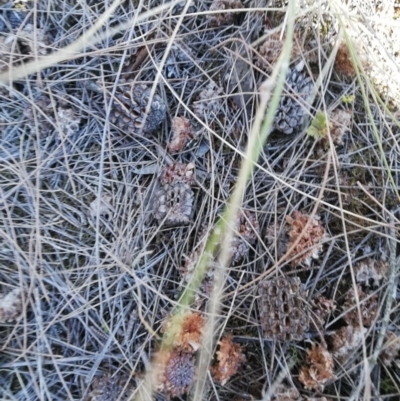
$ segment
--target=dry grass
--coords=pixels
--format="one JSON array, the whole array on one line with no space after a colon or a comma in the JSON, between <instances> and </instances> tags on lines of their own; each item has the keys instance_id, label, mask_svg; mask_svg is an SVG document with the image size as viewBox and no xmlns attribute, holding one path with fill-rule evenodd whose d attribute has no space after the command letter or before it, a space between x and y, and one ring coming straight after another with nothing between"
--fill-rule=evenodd
<instances>
[{"instance_id":1,"label":"dry grass","mask_svg":"<svg viewBox=\"0 0 400 401\"><path fill-rule=\"evenodd\" d=\"M0 297L0 398L7 400L112 400L112 396L94 398L91 384L104 374L120 375L117 383L131 384L135 389L130 399L164 399L166 394L147 394L145 383L154 378L156 355L165 352L166 320L190 307L213 322L213 338L191 346L197 359L202 351L215 359L207 362L200 393L192 390L198 400L279 400L279 390L294 387L295 399L398 399L400 395L400 363L395 346L393 360L380 361L379 350L389 350L400 329L397 303L399 214L400 137L397 89L387 90L375 78L379 68L361 57L362 42L354 44L344 58L342 42L355 36L349 21L357 20L357 29L365 30L373 21L375 29L366 36L380 39L378 25L384 21L363 10L363 18L352 15L357 5L319 3L297 9L291 67L302 59L314 85L313 102L302 105L307 118L295 134L287 135L263 127L267 142L261 145L250 178L240 192L240 210L245 211L239 227L234 217L229 221L236 249L245 251L235 262L220 263L223 251L229 251L221 237L212 232L237 186L248 141L262 107L260 87L275 71L259 62L259 45L285 28L288 7L277 1L245 1L242 7L209 17L211 0L171 5L157 0L116 2L114 11L109 1L38 1L33 5L18 2L22 21L11 27L12 2L0 6L0 83L12 74L13 84L0 86L0 294L20 288L22 297L8 314ZM310 315L310 329L303 341L274 342L264 339L259 308L259 285L262 280L281 275L297 276L306 288ZM167 109L166 118L152 135L122 131L111 123L113 97L124 79L147 85L163 99ZM154 218L153 201L159 192L162 167L177 163L195 164L191 223L172 226ZM225 336L240 344L246 360L223 385L212 378L209 367L216 363L217 342ZM288 223L299 211L326 229L325 237L302 255L311 255L318 248L320 256L303 264L300 249L307 238L289 238ZM319 142L305 133L318 110L329 119L333 110L346 110L353 116L339 144L333 143L328 119L324 139ZM320 348L332 353L334 365L327 381L305 389L298 377L303 368L319 364L309 358ZM205 267L206 279L195 288L194 298L180 298L191 279L183 268L189 262L195 272L209 237L214 238L214 251ZM375 280L360 283L367 300L357 296L357 265L368 260L385 261L388 271ZM190 122L191 136L181 151L169 152L168 145L173 140L172 118L185 116ZM336 307L318 324L318 299L333 300ZM377 300L376 318L366 324L361 314L368 300ZM349 312L353 316L351 333L363 333L358 337L338 338L347 326ZM223 291L215 295L211 286L221 270ZM339 48L340 62L348 60L352 67L341 69L334 57ZM393 23L395 33L399 6L391 2ZM85 42L81 40L103 15L103 21ZM392 44L387 46L389 60L399 57ZM354 289L355 302L349 305L348 291ZM347 345L346 358L336 347ZM22 33L25 26L34 22L32 31ZM294 97L285 86L282 96ZM66 54L69 45L77 54Z\"/></svg>"}]
</instances>

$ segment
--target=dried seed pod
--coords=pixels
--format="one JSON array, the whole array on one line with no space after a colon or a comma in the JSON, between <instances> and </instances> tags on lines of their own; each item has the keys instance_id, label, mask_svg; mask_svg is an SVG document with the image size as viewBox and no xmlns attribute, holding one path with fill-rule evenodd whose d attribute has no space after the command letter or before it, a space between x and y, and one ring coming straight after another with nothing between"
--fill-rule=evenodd
<instances>
[{"instance_id":1,"label":"dried seed pod","mask_svg":"<svg viewBox=\"0 0 400 401\"><path fill-rule=\"evenodd\" d=\"M330 300L322 296L317 296L312 299L310 305L311 303L311 309L310 330L316 330L322 332L324 328L326 321L327 317L337 308L333 300Z\"/></svg>"},{"instance_id":2,"label":"dried seed pod","mask_svg":"<svg viewBox=\"0 0 400 401\"><path fill-rule=\"evenodd\" d=\"M285 341L295 340L298 341L304 339L306 333L309 329L310 314L306 302L306 293L303 285L298 277L280 277L278 278L266 280L261 283L259 288L260 298L261 324L265 338L272 340Z\"/></svg>"},{"instance_id":3,"label":"dried seed pod","mask_svg":"<svg viewBox=\"0 0 400 401\"><path fill-rule=\"evenodd\" d=\"M248 254L249 248L249 244L254 244L256 240L259 233L259 225L255 215L249 211L245 210L246 211L240 211L236 220L235 224L237 233L233 239L231 245L232 264L234 265L244 258Z\"/></svg>"},{"instance_id":4,"label":"dried seed pod","mask_svg":"<svg viewBox=\"0 0 400 401\"><path fill-rule=\"evenodd\" d=\"M332 336L332 353L341 363L349 358L351 353L357 349L361 344L363 339L367 332L367 328L361 327L345 326L335 332Z\"/></svg>"},{"instance_id":5,"label":"dried seed pod","mask_svg":"<svg viewBox=\"0 0 400 401\"><path fill-rule=\"evenodd\" d=\"M153 133L165 119L166 113L166 106L162 98L157 94L154 95L147 116L146 111L150 100L151 88L144 85L124 83L117 88L114 100L111 107L110 118L111 122L126 133L147 134Z\"/></svg>"},{"instance_id":6,"label":"dried seed pod","mask_svg":"<svg viewBox=\"0 0 400 401\"><path fill-rule=\"evenodd\" d=\"M209 11L230 10L240 9L243 8L243 4L239 1L233 0L214 0L210 7ZM232 23L234 16L234 12L225 12L221 13L215 13L207 15L207 19L213 26L217 26L226 25Z\"/></svg>"},{"instance_id":7,"label":"dried seed pod","mask_svg":"<svg viewBox=\"0 0 400 401\"><path fill-rule=\"evenodd\" d=\"M174 117L172 121L172 130L173 136L171 141L168 145L169 150L172 152L178 152L182 150L186 145L194 136L190 123L188 119L184 117Z\"/></svg>"},{"instance_id":8,"label":"dried seed pod","mask_svg":"<svg viewBox=\"0 0 400 401\"><path fill-rule=\"evenodd\" d=\"M306 389L312 390L323 391L325 385L333 379L335 378L333 370L334 364L332 355L329 352L324 346L312 344L312 348L307 350L306 366L302 366L299 376L299 381L303 384Z\"/></svg>"},{"instance_id":9,"label":"dried seed pod","mask_svg":"<svg viewBox=\"0 0 400 401\"><path fill-rule=\"evenodd\" d=\"M174 184L165 184L156 192L153 206L154 216L159 222L164 221L165 225L170 226L190 223L192 215L192 211L194 196L194 194L189 184L182 182L178 182Z\"/></svg>"},{"instance_id":10,"label":"dried seed pod","mask_svg":"<svg viewBox=\"0 0 400 401\"><path fill-rule=\"evenodd\" d=\"M190 185L194 184L194 167L195 167L194 163L185 164L183 163L176 163L169 166L163 167L159 180L162 185L180 183L186 183Z\"/></svg>"},{"instance_id":11,"label":"dried seed pod","mask_svg":"<svg viewBox=\"0 0 400 401\"><path fill-rule=\"evenodd\" d=\"M6 294L0 294L0 323L7 323L16 321L22 313L22 303L21 290L18 288L16 288Z\"/></svg>"},{"instance_id":12,"label":"dried seed pod","mask_svg":"<svg viewBox=\"0 0 400 401\"><path fill-rule=\"evenodd\" d=\"M219 347L219 351L216 352L216 361L211 368L211 373L215 381L219 382L223 387L230 379L230 378L236 374L241 366L246 360L246 358L242 351L242 349L240 345L232 341L232 336L228 335L222 338L218 343Z\"/></svg>"},{"instance_id":13,"label":"dried seed pod","mask_svg":"<svg viewBox=\"0 0 400 401\"><path fill-rule=\"evenodd\" d=\"M295 266L304 263L309 266L311 262L311 258L317 259L322 248L322 241L325 236L325 230L319 221L307 215L297 211L295 211L293 217L287 216L287 223L291 226L288 234L290 239L288 246L289 250L298 240L300 236L301 239L287 257L287 259L293 259L290 265ZM307 223L308 225L306 231L305 230Z\"/></svg>"},{"instance_id":14,"label":"dried seed pod","mask_svg":"<svg viewBox=\"0 0 400 401\"><path fill-rule=\"evenodd\" d=\"M208 84L207 88L200 92L199 98L193 105L194 113L199 117L203 118L206 116L215 116L220 112L222 104L222 99L218 96L223 92L222 88L217 87L215 83L212 82Z\"/></svg>"},{"instance_id":15,"label":"dried seed pod","mask_svg":"<svg viewBox=\"0 0 400 401\"><path fill-rule=\"evenodd\" d=\"M356 281L365 285L368 287L372 281L373 286L378 286L380 281L387 278L388 273L389 269L388 263L383 261L379 261L369 258L368 258L360 262L355 265L354 269L356 276Z\"/></svg>"},{"instance_id":16,"label":"dried seed pod","mask_svg":"<svg viewBox=\"0 0 400 401\"><path fill-rule=\"evenodd\" d=\"M369 296L369 293L363 292L360 286L357 286L357 292L360 305L362 325L367 327L373 324L377 316L378 312L377 294ZM353 287L346 293L345 300L343 306L343 310L348 312L343 316L348 325L351 325L355 327L359 327L359 319L356 296Z\"/></svg>"},{"instance_id":17,"label":"dried seed pod","mask_svg":"<svg viewBox=\"0 0 400 401\"><path fill-rule=\"evenodd\" d=\"M134 389L133 385L130 383L128 383L129 377L119 374L113 376L109 373L95 379L91 385L91 390L88 394L85 400L88 401L125 401L129 399Z\"/></svg>"},{"instance_id":18,"label":"dried seed pod","mask_svg":"<svg viewBox=\"0 0 400 401\"><path fill-rule=\"evenodd\" d=\"M274 120L273 126L275 130L288 134L292 134L297 130L301 128L307 108L311 106L310 104L313 86L312 79L304 69L303 63L299 63L295 68L289 69L286 81L286 91L282 94Z\"/></svg>"},{"instance_id":19,"label":"dried seed pod","mask_svg":"<svg viewBox=\"0 0 400 401\"><path fill-rule=\"evenodd\" d=\"M382 363L386 366L390 366L395 360L399 353L400 349L400 337L399 337L394 333L390 331L387 331L385 339L386 341L382 350L380 354L380 359Z\"/></svg>"},{"instance_id":20,"label":"dried seed pod","mask_svg":"<svg viewBox=\"0 0 400 401\"><path fill-rule=\"evenodd\" d=\"M170 352L166 351L161 351L162 355L159 358L162 372L158 390L163 393L168 399L181 396L188 393L193 385L195 379L196 371L195 356L191 353L187 353L175 350Z\"/></svg>"}]
</instances>

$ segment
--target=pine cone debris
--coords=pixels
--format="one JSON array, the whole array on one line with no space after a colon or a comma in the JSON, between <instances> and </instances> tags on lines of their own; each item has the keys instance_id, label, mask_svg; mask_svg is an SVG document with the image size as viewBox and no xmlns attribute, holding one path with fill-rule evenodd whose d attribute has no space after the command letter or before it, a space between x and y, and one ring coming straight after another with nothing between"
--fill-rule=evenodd
<instances>
[{"instance_id":1,"label":"pine cone debris","mask_svg":"<svg viewBox=\"0 0 400 401\"><path fill-rule=\"evenodd\" d=\"M110 374L107 374L95 379L91 385L91 389L90 393L86 396L86 401L127 401L130 397L134 389L133 385L131 383L127 384L129 379L129 378L123 375L119 374L113 376Z\"/></svg>"},{"instance_id":2,"label":"pine cone debris","mask_svg":"<svg viewBox=\"0 0 400 401\"><path fill-rule=\"evenodd\" d=\"M190 123L188 119L184 117L174 117L172 121L172 132L173 136L171 141L168 145L170 152L178 152L182 150L186 145L194 136Z\"/></svg>"},{"instance_id":3,"label":"pine cone debris","mask_svg":"<svg viewBox=\"0 0 400 401\"><path fill-rule=\"evenodd\" d=\"M275 32L267 37L264 43L263 43L258 47L258 51L259 55L255 63L260 69L264 69L268 71L271 71L281 53L283 46L284 41L284 37L281 39L281 32Z\"/></svg>"},{"instance_id":4,"label":"pine cone debris","mask_svg":"<svg viewBox=\"0 0 400 401\"><path fill-rule=\"evenodd\" d=\"M390 331L389 330L386 334L385 343L382 350L380 354L380 359L382 363L386 366L389 366L398 358L400 349L400 337L396 336L396 334Z\"/></svg>"},{"instance_id":5,"label":"pine cone debris","mask_svg":"<svg viewBox=\"0 0 400 401\"><path fill-rule=\"evenodd\" d=\"M22 303L21 290L17 288L7 293L8 295L0 294L0 323L8 323L16 321L22 313Z\"/></svg>"},{"instance_id":6,"label":"pine cone debris","mask_svg":"<svg viewBox=\"0 0 400 401\"><path fill-rule=\"evenodd\" d=\"M168 399L181 396L188 393L193 385L196 373L196 361L195 356L191 353L187 353L175 350L171 352L161 350L162 354L159 359L163 371L159 385L159 391L165 394Z\"/></svg>"},{"instance_id":7,"label":"pine cone debris","mask_svg":"<svg viewBox=\"0 0 400 401\"><path fill-rule=\"evenodd\" d=\"M268 245L272 245L274 250L276 253L276 258L279 259L287 252L288 246L290 240L289 235L290 226L285 222L283 225L273 224L267 228L266 233L265 239L266 239Z\"/></svg>"},{"instance_id":8,"label":"pine cone debris","mask_svg":"<svg viewBox=\"0 0 400 401\"><path fill-rule=\"evenodd\" d=\"M331 313L335 311L336 306L333 300L330 300L322 296L317 296L312 299L311 303L311 308L312 312L311 314L310 329L318 331L323 332L325 326L326 320Z\"/></svg>"},{"instance_id":9,"label":"pine cone debris","mask_svg":"<svg viewBox=\"0 0 400 401\"><path fill-rule=\"evenodd\" d=\"M341 43L338 49L335 60L334 67L336 71L343 74L348 77L354 77L355 75L355 69L352 61L350 52L346 44L347 43Z\"/></svg>"},{"instance_id":10,"label":"pine cone debris","mask_svg":"<svg viewBox=\"0 0 400 401\"><path fill-rule=\"evenodd\" d=\"M189 184L183 183L177 183L172 185L168 184L164 185L161 189L157 191L155 195L154 212L154 216L159 222L164 221L165 226L172 226L182 224L189 224L191 220L194 194Z\"/></svg>"},{"instance_id":11,"label":"pine cone debris","mask_svg":"<svg viewBox=\"0 0 400 401\"><path fill-rule=\"evenodd\" d=\"M237 234L235 236L232 241L231 246L232 264L235 265L247 255L249 251L249 246L255 243L257 239L257 235L259 234L259 225L255 215L247 210L239 212L235 225Z\"/></svg>"},{"instance_id":12,"label":"pine cone debris","mask_svg":"<svg viewBox=\"0 0 400 401\"><path fill-rule=\"evenodd\" d=\"M312 80L303 68L303 63L299 63L296 67L289 69L287 77L285 90L281 97L275 117L273 126L275 130L282 132L286 134L291 134L300 129L303 122L306 111L311 105L310 104L313 86Z\"/></svg>"},{"instance_id":13,"label":"pine cone debris","mask_svg":"<svg viewBox=\"0 0 400 401\"><path fill-rule=\"evenodd\" d=\"M41 138L49 136L54 130L56 126L54 115L55 107L51 100L47 96L43 95L35 99L34 104L38 107L32 106L28 106L23 112L24 117L27 119L27 126L33 127L30 129L38 132Z\"/></svg>"},{"instance_id":14,"label":"pine cone debris","mask_svg":"<svg viewBox=\"0 0 400 401\"><path fill-rule=\"evenodd\" d=\"M378 312L377 294L371 295L368 293L363 292L360 286L358 286L357 289L358 298L360 303L362 325L366 327L371 326L374 322L377 316ZM347 313L343 316L348 325L351 325L355 327L359 327L359 317L355 292L352 287L345 295L345 301L343 305L343 310Z\"/></svg>"},{"instance_id":15,"label":"pine cone debris","mask_svg":"<svg viewBox=\"0 0 400 401\"><path fill-rule=\"evenodd\" d=\"M188 224L191 220L194 194L190 186L194 183L193 172L194 165L190 163L186 165L181 163L178 163L171 166L164 168L162 172L159 180L161 187L156 191L153 206L154 216L159 222L164 221L164 225L171 226L181 224Z\"/></svg>"},{"instance_id":16,"label":"pine cone debris","mask_svg":"<svg viewBox=\"0 0 400 401\"><path fill-rule=\"evenodd\" d=\"M224 12L220 13L213 13L206 16L211 25L216 26L227 25L233 22L234 16L234 12ZM209 11L232 10L239 9L243 8L243 4L239 1L233 0L214 0L210 7Z\"/></svg>"},{"instance_id":17,"label":"pine cone debris","mask_svg":"<svg viewBox=\"0 0 400 401\"><path fill-rule=\"evenodd\" d=\"M356 264L354 268L357 282L363 284L368 287L372 281L373 286L378 286L380 281L387 278L389 270L388 262L380 261L368 258Z\"/></svg>"},{"instance_id":18,"label":"pine cone debris","mask_svg":"<svg viewBox=\"0 0 400 401\"><path fill-rule=\"evenodd\" d=\"M351 124L352 116L349 110L344 110L336 109L330 113L329 120L331 124L330 133L333 143L339 145L343 145L343 136L347 133L345 132L350 132L351 128Z\"/></svg>"},{"instance_id":19,"label":"pine cone debris","mask_svg":"<svg viewBox=\"0 0 400 401\"><path fill-rule=\"evenodd\" d=\"M166 106L162 98L156 93L153 98L150 107L148 115L146 113L146 109L150 100L151 88L145 85L124 83L117 88L114 100L111 107L110 117L110 121L120 129L129 134L133 133L140 134L150 134L157 130L158 126L165 120L166 114Z\"/></svg>"},{"instance_id":20,"label":"pine cone debris","mask_svg":"<svg viewBox=\"0 0 400 401\"><path fill-rule=\"evenodd\" d=\"M258 54L255 62L256 66L268 73L270 73L275 65L282 51L283 45L286 39L285 35L278 31L270 34L258 48ZM306 53L305 57L308 62L316 62L318 59L318 55L317 51L313 50L307 45L303 50L301 43L301 39L295 35L291 53L291 62L293 62L300 59L304 53Z\"/></svg>"},{"instance_id":21,"label":"pine cone debris","mask_svg":"<svg viewBox=\"0 0 400 401\"><path fill-rule=\"evenodd\" d=\"M34 100L34 105L29 105L23 112L23 114L26 119L26 123L30 130L39 133L41 138L45 138L55 132L64 137L73 135L79 131L81 119L72 108L62 106L60 101L58 106L52 102L49 97L42 95Z\"/></svg>"},{"instance_id":22,"label":"pine cone debris","mask_svg":"<svg viewBox=\"0 0 400 401\"><path fill-rule=\"evenodd\" d=\"M194 167L195 167L194 163L185 164L183 163L177 163L166 167L163 167L162 172L160 176L160 183L161 185L181 183L186 183L190 185L194 184Z\"/></svg>"},{"instance_id":23,"label":"pine cone debris","mask_svg":"<svg viewBox=\"0 0 400 401\"><path fill-rule=\"evenodd\" d=\"M306 366L302 366L299 376L299 381L303 384L306 389L310 390L323 391L325 385L335 378L333 370L334 364L332 355L329 352L324 346L312 344L312 348L307 350Z\"/></svg>"},{"instance_id":24,"label":"pine cone debris","mask_svg":"<svg viewBox=\"0 0 400 401\"><path fill-rule=\"evenodd\" d=\"M240 345L232 341L232 336L228 335L222 338L218 343L219 345L219 349L216 353L216 361L211 368L211 373L215 381L220 383L223 387L230 379L230 378L236 374L241 366L246 360L246 358L243 353Z\"/></svg>"},{"instance_id":25,"label":"pine cone debris","mask_svg":"<svg viewBox=\"0 0 400 401\"><path fill-rule=\"evenodd\" d=\"M66 109L66 108L59 107L57 113L59 118L57 119L59 131L60 132L67 136L71 135L78 132L81 119L75 115L74 111L70 108Z\"/></svg>"},{"instance_id":26,"label":"pine cone debris","mask_svg":"<svg viewBox=\"0 0 400 401\"><path fill-rule=\"evenodd\" d=\"M335 332L332 336L332 352L335 357L341 362L348 360L353 352L361 345L363 339L366 335L367 329L363 327L345 326Z\"/></svg>"},{"instance_id":27,"label":"pine cone debris","mask_svg":"<svg viewBox=\"0 0 400 401\"><path fill-rule=\"evenodd\" d=\"M320 251L322 250L322 241L325 236L325 230L319 220L313 219L309 216L300 212L294 211L293 218L289 216L286 217L287 222L290 226L289 235L290 240L288 244L288 251L298 240L300 236L301 239L287 257L288 260L292 259L290 265L295 266L304 263L309 266L311 262L311 259L318 259Z\"/></svg>"},{"instance_id":28,"label":"pine cone debris","mask_svg":"<svg viewBox=\"0 0 400 401\"><path fill-rule=\"evenodd\" d=\"M285 341L289 341L294 340L299 341L305 339L305 334L309 329L310 314L306 302L306 293L303 285L298 277L280 277L278 278L266 280L261 283L259 291L260 297L261 324L265 338L270 340Z\"/></svg>"},{"instance_id":29,"label":"pine cone debris","mask_svg":"<svg viewBox=\"0 0 400 401\"><path fill-rule=\"evenodd\" d=\"M194 102L193 106L194 112L198 117L203 118L206 116L209 118L218 115L221 109L222 104L222 100L219 95L223 92L222 88L217 87L215 83L212 82L208 84L207 88L200 92L198 100Z\"/></svg>"}]
</instances>

